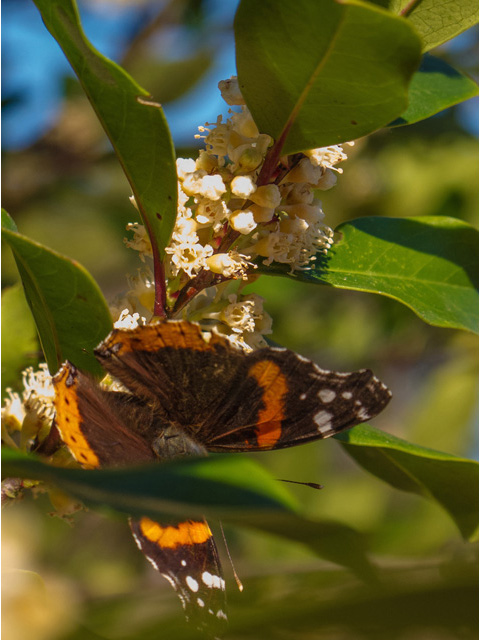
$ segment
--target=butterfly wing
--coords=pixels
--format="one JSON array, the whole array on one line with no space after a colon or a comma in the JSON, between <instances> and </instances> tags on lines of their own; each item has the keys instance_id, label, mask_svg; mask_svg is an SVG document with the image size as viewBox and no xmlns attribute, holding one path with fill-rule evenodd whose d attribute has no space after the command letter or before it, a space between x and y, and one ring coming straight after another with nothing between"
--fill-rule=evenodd
<instances>
[{"instance_id":1,"label":"butterfly wing","mask_svg":"<svg viewBox=\"0 0 480 640\"><path fill-rule=\"evenodd\" d=\"M222 424L222 429L213 428L206 446L210 451L257 451L283 448L302 444L313 440L326 438L374 417L388 404L392 392L367 369L349 373L343 373L325 370L303 357L286 349L266 348L247 355L244 364L245 372L243 384L233 391L227 402L223 412L218 415L217 425ZM234 407L244 404L242 422L234 414ZM251 398L251 402L245 402L245 398Z\"/></svg>"},{"instance_id":2,"label":"butterfly wing","mask_svg":"<svg viewBox=\"0 0 480 640\"><path fill-rule=\"evenodd\" d=\"M63 441L67 446L76 460L86 468L93 468L124 465L153 461L156 457L148 441L130 427L134 424L151 423L153 416L150 409L127 394L119 394L104 390L89 377L82 373L67 360L53 379L55 394L56 425Z\"/></svg>"},{"instance_id":3,"label":"butterfly wing","mask_svg":"<svg viewBox=\"0 0 480 640\"><path fill-rule=\"evenodd\" d=\"M385 386L368 369L350 373L340 373L323 370L312 362L286 349L264 348L249 354L235 349L224 337L213 335L208 343L204 338L199 327L192 323L170 321L131 330L115 330L96 351L97 357L108 371L119 379L134 393L156 404L165 421L175 424L211 451L255 451L287 447L327 437L372 418L386 406L392 395Z\"/></svg>"},{"instance_id":4,"label":"butterfly wing","mask_svg":"<svg viewBox=\"0 0 480 640\"><path fill-rule=\"evenodd\" d=\"M164 576L176 591L182 603L187 620L210 637L220 634L224 629L227 620L226 609L225 586L217 551L213 536L206 521L195 521L189 520L164 526L145 517L138 520L131 520L130 525L137 544L154 568Z\"/></svg>"},{"instance_id":5,"label":"butterfly wing","mask_svg":"<svg viewBox=\"0 0 480 640\"><path fill-rule=\"evenodd\" d=\"M158 459L148 441L140 434L150 431L154 413L148 406L130 394L105 391L90 378L79 371L70 363L66 361L54 378L56 417L56 424L62 439L78 462L86 468L96 468L148 462ZM150 562L170 583L177 593L184 607L187 618L200 629L207 631L221 629L226 621L225 587L215 542L206 521L187 521L165 526L145 518L131 521L131 529L138 546Z\"/></svg>"}]
</instances>

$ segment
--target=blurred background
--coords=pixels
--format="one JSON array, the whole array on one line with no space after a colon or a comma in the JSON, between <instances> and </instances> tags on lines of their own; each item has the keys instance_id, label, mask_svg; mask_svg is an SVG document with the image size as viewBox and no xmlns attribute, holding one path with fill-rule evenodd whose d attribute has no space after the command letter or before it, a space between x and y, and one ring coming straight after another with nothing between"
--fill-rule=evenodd
<instances>
[{"instance_id":1,"label":"blurred background","mask_svg":"<svg viewBox=\"0 0 480 640\"><path fill-rule=\"evenodd\" d=\"M315 557L305 546L256 532L225 527L230 551L246 590L240 594L236 589L225 551L220 548L227 580L231 624L228 638L355 639L443 640L476 637L476 605L471 586L476 574L474 549L462 540L453 522L435 502L395 490L358 467L335 440L255 456L277 477L322 483L322 492L289 484L309 517L345 523L367 534L372 557L386 575L388 588L369 587L344 570ZM3 0L2 88L3 206L13 217L20 232L82 263L97 279L108 301L127 288L126 276L141 267L134 252L124 247L125 224L138 218L128 199L130 189L110 146L59 47L47 31L32 0ZM370 367L395 393L389 408L375 420L375 426L420 445L468 458L477 456L477 340L472 334L428 326L398 302L377 296L314 286L263 276L250 289L263 296L274 321L272 339L334 370ZM152 570L137 550L122 516L82 511L67 519L48 515L54 510L47 494L29 495L3 513L4 572L3 628L5 640L47 640L193 638L196 634L184 626L180 603L168 584ZM196 127L227 113L216 83L235 74L233 18L237 2L218 0L80 1L79 5L86 35L101 52L117 61L164 106L179 157L196 157ZM367 215L404 217L426 215L454 216L477 226L478 102L471 100L424 122L406 128L386 129L356 143L335 188L321 194L327 223L333 228L343 221ZM476 78L477 31L472 29L433 53ZM8 247L2 253L3 291L18 283L18 275ZM4 372L2 387L20 388L19 371ZM28 363L36 364L40 355L30 347ZM20 301L22 319L29 313Z\"/></svg>"}]
</instances>

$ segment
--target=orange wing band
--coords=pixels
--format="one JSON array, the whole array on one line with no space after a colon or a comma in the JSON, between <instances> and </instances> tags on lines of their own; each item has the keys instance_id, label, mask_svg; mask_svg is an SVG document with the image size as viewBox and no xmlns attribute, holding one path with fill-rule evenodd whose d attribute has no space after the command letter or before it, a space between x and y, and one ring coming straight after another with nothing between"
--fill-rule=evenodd
<instances>
[{"instance_id":1,"label":"orange wing band","mask_svg":"<svg viewBox=\"0 0 480 640\"><path fill-rule=\"evenodd\" d=\"M139 522L142 534L149 540L157 544L162 548L169 548L174 549L179 546L186 545L200 544L209 540L212 536L211 530L205 521L186 521L174 526L163 526L143 516Z\"/></svg>"},{"instance_id":2,"label":"orange wing band","mask_svg":"<svg viewBox=\"0 0 480 640\"><path fill-rule=\"evenodd\" d=\"M279 366L269 360L260 360L253 365L249 370L248 375L255 378L264 391L262 399L264 407L258 414L258 423L256 428L257 440L259 447L267 449L273 448L278 441L281 435L281 422L285 418L284 409L284 403L283 399L288 390L287 382Z\"/></svg>"},{"instance_id":3,"label":"orange wing band","mask_svg":"<svg viewBox=\"0 0 480 640\"><path fill-rule=\"evenodd\" d=\"M55 397L54 402L56 413L56 425L63 441L67 446L75 459L85 468L97 468L101 465L98 457L89 445L81 430L82 421L77 399L76 388L78 383L76 372L67 361L62 366L58 373L54 376L53 381L55 392Z\"/></svg>"},{"instance_id":4,"label":"orange wing band","mask_svg":"<svg viewBox=\"0 0 480 640\"><path fill-rule=\"evenodd\" d=\"M204 339L199 326L195 324L180 321L176 322L167 322L138 327L132 330L113 330L101 346L109 350L117 344L121 345L115 353L119 355L138 350L142 351L153 352L165 347L186 348L198 351L207 351L212 349Z\"/></svg>"}]
</instances>

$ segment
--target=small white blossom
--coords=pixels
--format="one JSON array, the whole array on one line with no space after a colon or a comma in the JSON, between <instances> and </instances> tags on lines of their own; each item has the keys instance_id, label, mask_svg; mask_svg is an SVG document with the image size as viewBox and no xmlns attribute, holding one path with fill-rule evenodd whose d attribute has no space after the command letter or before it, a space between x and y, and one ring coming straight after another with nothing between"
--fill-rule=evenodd
<instances>
[{"instance_id":1,"label":"small white blossom","mask_svg":"<svg viewBox=\"0 0 480 640\"><path fill-rule=\"evenodd\" d=\"M133 231L134 234L131 240L124 238L124 242L126 246L139 252L139 256L142 261L145 262L145 256L152 257L152 246L145 227L137 222L132 223L128 223L126 227L127 231Z\"/></svg>"},{"instance_id":2,"label":"small white blossom","mask_svg":"<svg viewBox=\"0 0 480 640\"><path fill-rule=\"evenodd\" d=\"M340 173L344 170L335 168L335 165L347 159L347 156L340 144L327 147L314 149L305 151L305 154L315 166L326 168L333 169ZM352 147L353 143L346 143Z\"/></svg>"},{"instance_id":3,"label":"small white blossom","mask_svg":"<svg viewBox=\"0 0 480 640\"><path fill-rule=\"evenodd\" d=\"M188 243L174 243L165 249L166 253L171 255L171 262L170 267L171 275L176 276L181 270L191 277L199 273L201 269L206 266L206 261L213 252L213 247L209 245L204 246L199 243L192 244Z\"/></svg>"},{"instance_id":4,"label":"small white blossom","mask_svg":"<svg viewBox=\"0 0 480 640\"><path fill-rule=\"evenodd\" d=\"M213 225L214 231L219 231L222 226L222 222L226 221L230 213L230 212L226 204L223 200L211 200L207 198L199 198L198 201L195 220L199 228Z\"/></svg>"},{"instance_id":5,"label":"small white blossom","mask_svg":"<svg viewBox=\"0 0 480 640\"><path fill-rule=\"evenodd\" d=\"M45 427L51 426L55 412L54 407L54 390L50 373L46 364L42 362L36 372L31 366L22 372L22 381L24 388L21 395L7 390L8 396L5 400L2 410L2 428L7 435L9 431L21 430L20 445L23 449L29 441L35 437Z\"/></svg>"},{"instance_id":6,"label":"small white blossom","mask_svg":"<svg viewBox=\"0 0 480 640\"><path fill-rule=\"evenodd\" d=\"M2 427L5 427L9 431L16 431L20 429L26 414L23 402L18 393L13 392L11 388L6 389L7 396L4 400L4 404L1 410Z\"/></svg>"},{"instance_id":7,"label":"small white blossom","mask_svg":"<svg viewBox=\"0 0 480 640\"><path fill-rule=\"evenodd\" d=\"M146 317L140 317L139 313L130 314L129 309L125 308L121 313L120 316L113 326L117 329L132 329L146 324Z\"/></svg>"}]
</instances>

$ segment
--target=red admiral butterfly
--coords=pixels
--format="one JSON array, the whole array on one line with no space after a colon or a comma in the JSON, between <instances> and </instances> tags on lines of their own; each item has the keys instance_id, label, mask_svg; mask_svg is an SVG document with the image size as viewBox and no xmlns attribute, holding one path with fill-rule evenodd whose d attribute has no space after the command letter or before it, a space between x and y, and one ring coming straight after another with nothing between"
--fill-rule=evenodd
<instances>
[{"instance_id":1,"label":"red admiral butterfly","mask_svg":"<svg viewBox=\"0 0 480 640\"><path fill-rule=\"evenodd\" d=\"M113 330L94 352L106 371L123 383L128 392L106 390L66 361L54 378L56 424L62 438L77 461L86 468L115 466L170 459L186 455L205 455L209 452L246 452L284 448L331 436L377 415L391 399L391 392L368 370L346 373L326 371L307 359L283 348L270 347L247 353L234 348L226 338L213 334L207 342L198 325L182 321L167 321L130 330ZM206 522L190 520L164 526L145 517L131 522L132 532L139 547L151 563L172 585L179 595L188 618L204 630L220 628L226 618L225 585L213 536Z\"/></svg>"}]
</instances>

